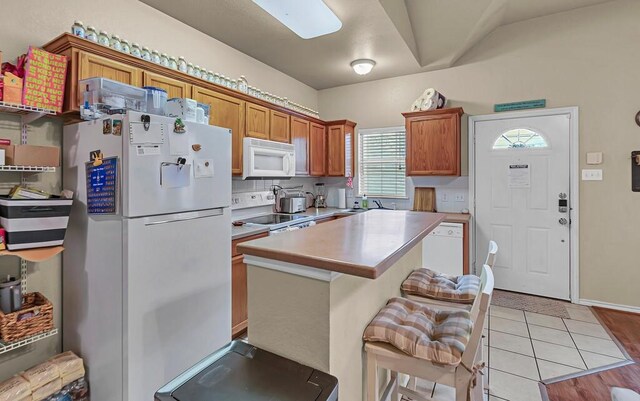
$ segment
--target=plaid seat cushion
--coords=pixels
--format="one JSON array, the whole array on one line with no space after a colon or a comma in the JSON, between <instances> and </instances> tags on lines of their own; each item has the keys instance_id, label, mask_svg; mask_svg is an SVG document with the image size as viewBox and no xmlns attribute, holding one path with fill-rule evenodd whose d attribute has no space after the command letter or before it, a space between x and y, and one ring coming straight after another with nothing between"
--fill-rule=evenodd
<instances>
[{"instance_id":1,"label":"plaid seat cushion","mask_svg":"<svg viewBox=\"0 0 640 401\"><path fill-rule=\"evenodd\" d=\"M370 323L364 331L363 340L370 341L385 342L414 357L430 361L437 364L454 366L460 363L462 354L470 338L473 325L468 311L463 310L455 311L444 311L431 308L423 304L403 298L392 298Z\"/></svg>"},{"instance_id":2,"label":"plaid seat cushion","mask_svg":"<svg viewBox=\"0 0 640 401\"><path fill-rule=\"evenodd\" d=\"M479 277L472 275L452 276L439 273L423 267L412 272L402 284L401 289L407 294L420 296L437 300L444 301L467 304L472 304L479 291L481 283Z\"/></svg>"}]
</instances>

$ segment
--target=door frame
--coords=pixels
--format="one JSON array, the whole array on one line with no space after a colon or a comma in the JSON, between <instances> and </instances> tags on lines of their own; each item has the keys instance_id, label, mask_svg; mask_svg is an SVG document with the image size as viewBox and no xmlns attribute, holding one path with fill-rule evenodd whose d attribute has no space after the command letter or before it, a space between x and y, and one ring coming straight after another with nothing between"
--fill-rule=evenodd
<instances>
[{"instance_id":1,"label":"door frame","mask_svg":"<svg viewBox=\"0 0 640 401\"><path fill-rule=\"evenodd\" d=\"M519 111L472 116L469 117L468 139L469 143L469 203L472 216L476 216L475 169L475 126L476 122L547 116L563 115L568 114L571 120L570 127L570 142L569 146L570 168L570 188L571 194L570 198L569 217L571 222L570 229L570 299L572 303L579 303L579 189L580 169L579 146L579 107L570 107ZM476 233L475 219L473 219L473 226L470 231L471 257L473 269L477 270L476 259L477 250L475 241ZM479 255L483 255L482 249Z\"/></svg>"}]
</instances>

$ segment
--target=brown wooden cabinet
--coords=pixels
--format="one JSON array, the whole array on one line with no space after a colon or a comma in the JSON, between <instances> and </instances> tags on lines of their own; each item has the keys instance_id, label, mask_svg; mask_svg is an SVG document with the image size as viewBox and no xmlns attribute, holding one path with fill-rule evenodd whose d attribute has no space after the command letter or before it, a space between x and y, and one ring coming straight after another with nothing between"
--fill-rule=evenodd
<instances>
[{"instance_id":1,"label":"brown wooden cabinet","mask_svg":"<svg viewBox=\"0 0 640 401\"><path fill-rule=\"evenodd\" d=\"M296 117L291 117L291 143L294 145L296 162L296 175L309 175L309 160L308 156L309 152L309 145L310 123L308 120Z\"/></svg>"},{"instance_id":2,"label":"brown wooden cabinet","mask_svg":"<svg viewBox=\"0 0 640 401\"><path fill-rule=\"evenodd\" d=\"M269 136L270 140L275 141L287 143L291 142L290 141L290 118L288 114L274 110L270 110L270 132Z\"/></svg>"},{"instance_id":3,"label":"brown wooden cabinet","mask_svg":"<svg viewBox=\"0 0 640 401\"><path fill-rule=\"evenodd\" d=\"M355 171L354 138L354 134L356 123L346 120L340 120L327 122L327 176L341 176L346 177L353 176Z\"/></svg>"},{"instance_id":4,"label":"brown wooden cabinet","mask_svg":"<svg viewBox=\"0 0 640 401\"><path fill-rule=\"evenodd\" d=\"M406 147L407 151L406 160L407 176L461 176L461 117L464 112L462 108L448 108L438 110L404 113L406 129Z\"/></svg>"},{"instance_id":5,"label":"brown wooden cabinet","mask_svg":"<svg viewBox=\"0 0 640 401\"><path fill-rule=\"evenodd\" d=\"M232 174L242 174L242 155L243 139L245 135L245 103L243 100L210 90L194 86L193 91L193 98L198 102L210 105L210 124L231 129L232 131Z\"/></svg>"},{"instance_id":6,"label":"brown wooden cabinet","mask_svg":"<svg viewBox=\"0 0 640 401\"><path fill-rule=\"evenodd\" d=\"M251 137L268 140L270 135L270 111L268 108L248 102L246 104L246 128L245 135Z\"/></svg>"},{"instance_id":7,"label":"brown wooden cabinet","mask_svg":"<svg viewBox=\"0 0 640 401\"><path fill-rule=\"evenodd\" d=\"M326 176L326 161L327 157L326 146L326 131L325 126L312 122L310 126L309 143L309 172L311 176Z\"/></svg>"},{"instance_id":8,"label":"brown wooden cabinet","mask_svg":"<svg viewBox=\"0 0 640 401\"><path fill-rule=\"evenodd\" d=\"M247 328L248 311L247 294L247 267L243 260L244 256L237 251L237 245L244 242L268 236L268 232L250 236L231 241L232 248L231 275L232 298L231 306L232 310L231 316L232 336L234 338L242 334Z\"/></svg>"},{"instance_id":9,"label":"brown wooden cabinet","mask_svg":"<svg viewBox=\"0 0 640 401\"><path fill-rule=\"evenodd\" d=\"M142 71L137 68L86 52L78 52L78 81L89 78L97 77L101 77L135 86L141 86L142 80ZM76 109L82 102L82 96L85 89L81 87L77 92L77 100Z\"/></svg>"},{"instance_id":10,"label":"brown wooden cabinet","mask_svg":"<svg viewBox=\"0 0 640 401\"><path fill-rule=\"evenodd\" d=\"M144 71L143 74L143 86L151 86L160 88L166 90L168 99L175 98L189 98L192 96L191 89L191 85L187 83L161 75Z\"/></svg>"}]
</instances>

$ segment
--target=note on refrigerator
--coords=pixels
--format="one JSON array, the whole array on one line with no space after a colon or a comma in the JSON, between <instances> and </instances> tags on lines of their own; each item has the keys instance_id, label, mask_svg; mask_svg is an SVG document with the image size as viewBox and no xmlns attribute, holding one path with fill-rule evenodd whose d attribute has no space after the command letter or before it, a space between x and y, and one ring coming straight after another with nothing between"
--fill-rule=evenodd
<instances>
[{"instance_id":1,"label":"note on refrigerator","mask_svg":"<svg viewBox=\"0 0 640 401\"><path fill-rule=\"evenodd\" d=\"M170 155L175 156L183 156L189 154L189 136L187 132L183 133L177 133L172 131L169 136L170 151Z\"/></svg>"}]
</instances>

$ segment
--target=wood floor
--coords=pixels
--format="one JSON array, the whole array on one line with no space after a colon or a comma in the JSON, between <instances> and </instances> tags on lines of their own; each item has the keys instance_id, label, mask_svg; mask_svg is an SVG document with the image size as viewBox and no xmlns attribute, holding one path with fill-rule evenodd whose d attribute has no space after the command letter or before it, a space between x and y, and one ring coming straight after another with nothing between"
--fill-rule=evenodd
<instances>
[{"instance_id":1,"label":"wood floor","mask_svg":"<svg viewBox=\"0 0 640 401\"><path fill-rule=\"evenodd\" d=\"M610 388L615 386L631 389L640 393L640 314L629 313L600 308L593 308L594 312L607 327L635 361L625 366L620 366L615 368L551 383L541 384L546 390L549 401L603 401L610 400Z\"/></svg>"}]
</instances>

